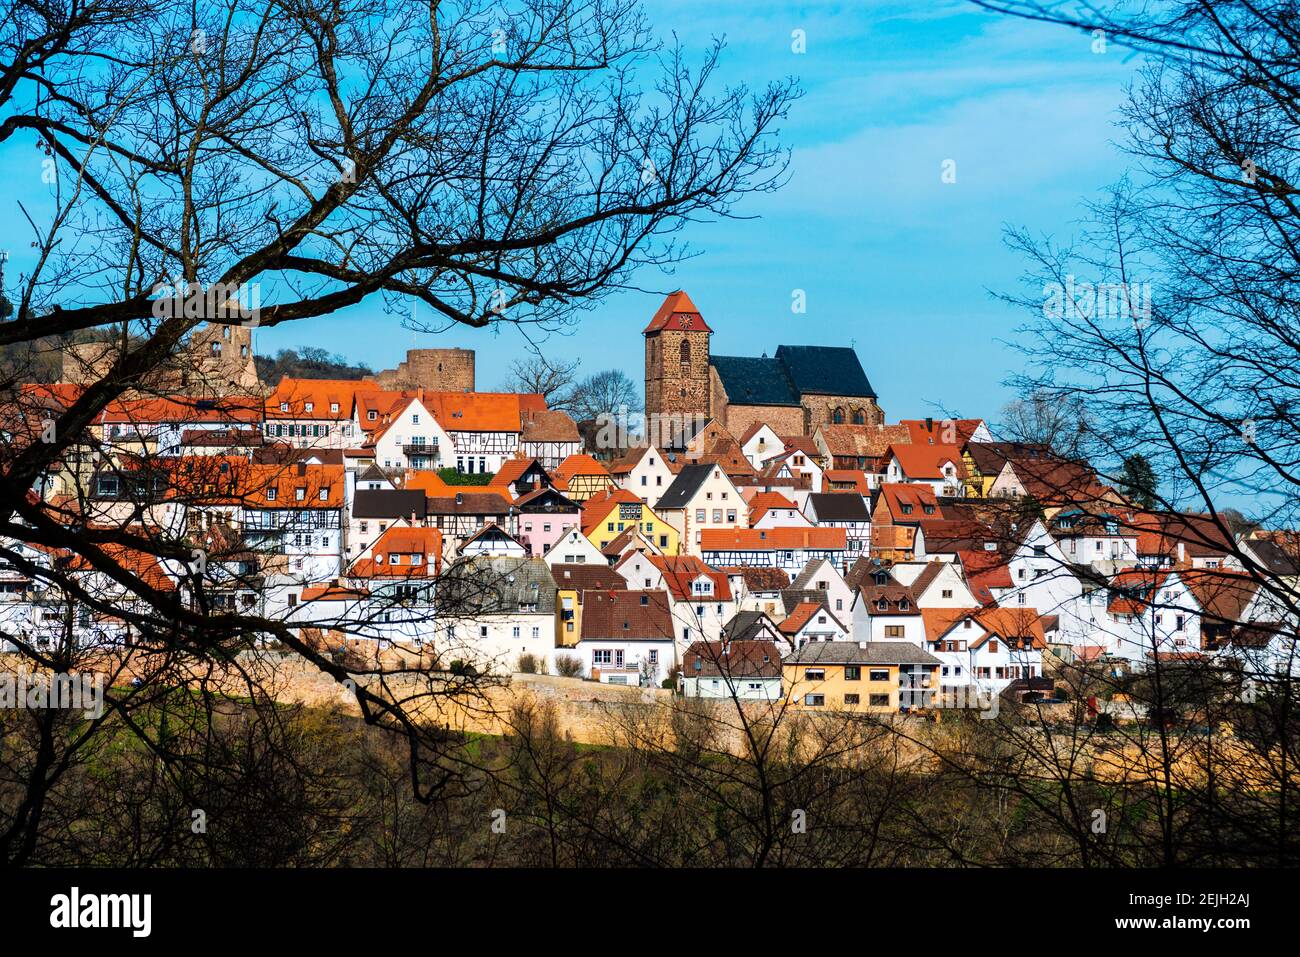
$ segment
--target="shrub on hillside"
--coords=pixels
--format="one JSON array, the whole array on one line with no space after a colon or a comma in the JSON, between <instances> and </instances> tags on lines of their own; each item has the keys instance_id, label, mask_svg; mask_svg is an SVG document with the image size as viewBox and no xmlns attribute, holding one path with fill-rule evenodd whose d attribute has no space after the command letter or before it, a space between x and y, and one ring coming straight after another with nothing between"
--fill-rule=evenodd
<instances>
[{"instance_id":1,"label":"shrub on hillside","mask_svg":"<svg viewBox=\"0 0 1300 957\"><path fill-rule=\"evenodd\" d=\"M583 673L583 665L581 659L575 656L565 655L557 655L555 660L556 672L559 675L565 677L582 677Z\"/></svg>"}]
</instances>

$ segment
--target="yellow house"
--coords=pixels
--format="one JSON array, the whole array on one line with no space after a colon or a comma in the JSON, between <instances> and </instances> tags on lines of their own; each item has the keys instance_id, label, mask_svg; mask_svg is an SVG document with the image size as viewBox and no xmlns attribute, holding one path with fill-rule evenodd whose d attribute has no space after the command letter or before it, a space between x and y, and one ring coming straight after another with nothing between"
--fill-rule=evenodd
<instances>
[{"instance_id":1,"label":"yellow house","mask_svg":"<svg viewBox=\"0 0 1300 957\"><path fill-rule=\"evenodd\" d=\"M550 567L557 586L556 621L556 647L574 647L580 641L582 625L583 592L597 590L626 590L627 584L621 575L608 565L576 564L556 563Z\"/></svg>"},{"instance_id":2,"label":"yellow house","mask_svg":"<svg viewBox=\"0 0 1300 957\"><path fill-rule=\"evenodd\" d=\"M583 506L582 531L596 548L603 550L625 534L630 539L637 533L665 555L677 555L679 551L679 533L673 526L659 516L636 496L627 490L615 489L589 499Z\"/></svg>"},{"instance_id":3,"label":"yellow house","mask_svg":"<svg viewBox=\"0 0 1300 957\"><path fill-rule=\"evenodd\" d=\"M858 711L882 713L930 706L939 687L938 672L940 661L920 647L905 641L880 642L809 642L783 661L783 687L792 708L810 711Z\"/></svg>"},{"instance_id":4,"label":"yellow house","mask_svg":"<svg viewBox=\"0 0 1300 957\"><path fill-rule=\"evenodd\" d=\"M551 476L555 487L572 500L580 503L613 487L615 483L607 469L588 454L574 454L566 458L554 471Z\"/></svg>"}]
</instances>

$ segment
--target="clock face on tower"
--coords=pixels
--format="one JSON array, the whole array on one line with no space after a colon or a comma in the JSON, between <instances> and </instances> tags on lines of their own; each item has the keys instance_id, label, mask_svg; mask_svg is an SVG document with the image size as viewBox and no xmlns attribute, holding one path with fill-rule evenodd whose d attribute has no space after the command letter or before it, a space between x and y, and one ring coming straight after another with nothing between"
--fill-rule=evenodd
<instances>
[{"instance_id":1,"label":"clock face on tower","mask_svg":"<svg viewBox=\"0 0 1300 957\"><path fill-rule=\"evenodd\" d=\"M687 314L683 314L678 318L679 325L684 329L689 328L691 324L691 316Z\"/></svg>"}]
</instances>

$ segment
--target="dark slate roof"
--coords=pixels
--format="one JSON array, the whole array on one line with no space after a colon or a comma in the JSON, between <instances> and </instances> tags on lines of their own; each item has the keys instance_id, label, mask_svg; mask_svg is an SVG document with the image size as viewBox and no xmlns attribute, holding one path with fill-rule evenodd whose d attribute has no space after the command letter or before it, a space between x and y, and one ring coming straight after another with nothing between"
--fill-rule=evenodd
<instances>
[{"instance_id":1,"label":"dark slate roof","mask_svg":"<svg viewBox=\"0 0 1300 957\"><path fill-rule=\"evenodd\" d=\"M789 379L781 362L774 358L762 358L719 356L715 355L709 360L716 371L731 404L799 406L799 395Z\"/></svg>"},{"instance_id":2,"label":"dark slate roof","mask_svg":"<svg viewBox=\"0 0 1300 957\"><path fill-rule=\"evenodd\" d=\"M778 346L775 357L752 357L714 356L710 360L722 383L731 404L797 406L803 394L877 397L854 350L846 347L796 346Z\"/></svg>"},{"instance_id":3,"label":"dark slate roof","mask_svg":"<svg viewBox=\"0 0 1300 957\"><path fill-rule=\"evenodd\" d=\"M814 493L809 496L811 506L819 522L826 521L867 522L872 519L861 494L841 492L831 492L829 493Z\"/></svg>"},{"instance_id":4,"label":"dark slate roof","mask_svg":"<svg viewBox=\"0 0 1300 957\"><path fill-rule=\"evenodd\" d=\"M784 659L786 664L912 664L937 665L941 663L938 659L918 646L906 641L884 642L810 642Z\"/></svg>"},{"instance_id":5,"label":"dark slate roof","mask_svg":"<svg viewBox=\"0 0 1300 957\"><path fill-rule=\"evenodd\" d=\"M877 397L854 350L847 347L793 346L781 345L776 352L776 357L784 367L789 380L798 394L814 394Z\"/></svg>"},{"instance_id":6,"label":"dark slate roof","mask_svg":"<svg viewBox=\"0 0 1300 957\"><path fill-rule=\"evenodd\" d=\"M1246 544L1266 569L1273 574L1291 576L1300 573L1300 561L1276 542L1265 539L1249 540Z\"/></svg>"},{"instance_id":7,"label":"dark slate roof","mask_svg":"<svg viewBox=\"0 0 1300 957\"><path fill-rule=\"evenodd\" d=\"M440 613L448 617L464 617L471 620L480 614L518 614L522 605L535 605L537 614L554 614L556 606L556 584L549 568L542 559L494 556L471 556L457 561L439 578L436 602Z\"/></svg>"},{"instance_id":8,"label":"dark slate roof","mask_svg":"<svg viewBox=\"0 0 1300 957\"><path fill-rule=\"evenodd\" d=\"M426 494L420 490L357 490L354 495L352 517L370 519L408 517L414 512L419 518L426 515Z\"/></svg>"},{"instance_id":9,"label":"dark slate roof","mask_svg":"<svg viewBox=\"0 0 1300 957\"><path fill-rule=\"evenodd\" d=\"M800 604L809 603L825 606L826 592L817 589L791 588L780 591L782 603L786 615L790 615Z\"/></svg>"},{"instance_id":10,"label":"dark slate roof","mask_svg":"<svg viewBox=\"0 0 1300 957\"><path fill-rule=\"evenodd\" d=\"M723 626L722 637L728 641L751 640L763 640L766 636L780 634L775 624L764 612L747 610L738 612Z\"/></svg>"},{"instance_id":11,"label":"dark slate roof","mask_svg":"<svg viewBox=\"0 0 1300 957\"><path fill-rule=\"evenodd\" d=\"M680 509L686 506L715 467L713 464L692 464L683 466L672 483L659 499L655 507L659 511L666 509Z\"/></svg>"}]
</instances>

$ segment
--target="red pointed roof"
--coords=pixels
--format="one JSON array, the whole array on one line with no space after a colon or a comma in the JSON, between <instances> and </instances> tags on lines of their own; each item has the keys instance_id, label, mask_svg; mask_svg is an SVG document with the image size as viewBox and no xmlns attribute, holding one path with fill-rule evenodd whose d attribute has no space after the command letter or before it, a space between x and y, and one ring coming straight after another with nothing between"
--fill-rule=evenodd
<instances>
[{"instance_id":1,"label":"red pointed roof","mask_svg":"<svg viewBox=\"0 0 1300 957\"><path fill-rule=\"evenodd\" d=\"M698 309L683 290L676 290L668 295L642 334L660 331L667 328L689 331L713 332L704 321Z\"/></svg>"}]
</instances>

